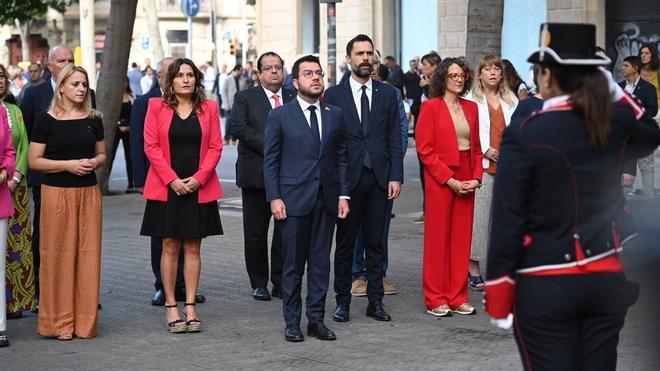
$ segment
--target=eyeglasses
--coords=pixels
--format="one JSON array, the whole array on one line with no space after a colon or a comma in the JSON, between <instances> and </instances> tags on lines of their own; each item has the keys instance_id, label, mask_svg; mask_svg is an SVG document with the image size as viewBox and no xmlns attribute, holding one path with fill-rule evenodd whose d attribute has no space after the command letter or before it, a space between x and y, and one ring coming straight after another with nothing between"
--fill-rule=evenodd
<instances>
[{"instance_id":1,"label":"eyeglasses","mask_svg":"<svg viewBox=\"0 0 660 371\"><path fill-rule=\"evenodd\" d=\"M306 71L301 71L301 73L300 74L307 79L311 79L315 75L321 78L322 78L326 75L325 74L322 70L313 71L309 70L304 70Z\"/></svg>"},{"instance_id":2,"label":"eyeglasses","mask_svg":"<svg viewBox=\"0 0 660 371\"><path fill-rule=\"evenodd\" d=\"M274 70L278 72L282 71L282 69L283 69L281 65L271 65L269 66L265 66L261 69L265 72L270 72Z\"/></svg>"},{"instance_id":3,"label":"eyeglasses","mask_svg":"<svg viewBox=\"0 0 660 371\"><path fill-rule=\"evenodd\" d=\"M460 79L467 80L470 76L470 74L466 73L451 73L447 74L447 77L452 80L457 81Z\"/></svg>"}]
</instances>

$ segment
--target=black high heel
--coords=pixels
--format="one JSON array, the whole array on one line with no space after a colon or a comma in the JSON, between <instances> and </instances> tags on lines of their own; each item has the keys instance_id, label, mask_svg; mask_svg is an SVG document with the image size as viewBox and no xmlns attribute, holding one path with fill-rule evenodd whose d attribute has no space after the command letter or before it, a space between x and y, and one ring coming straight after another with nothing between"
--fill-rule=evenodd
<instances>
[{"instance_id":1,"label":"black high heel","mask_svg":"<svg viewBox=\"0 0 660 371\"><path fill-rule=\"evenodd\" d=\"M188 333L196 333L201 332L203 328L203 324L200 320L195 318L187 321L185 323L186 328ZM194 306L197 304L195 303L184 303L184 307L187 306Z\"/></svg>"},{"instance_id":2,"label":"black high heel","mask_svg":"<svg viewBox=\"0 0 660 371\"><path fill-rule=\"evenodd\" d=\"M167 328L170 333L184 333L187 331L187 327L186 322L182 319L178 319L167 323ZM163 306L167 309L166 310L170 308L178 308L177 304L172 304L170 305L166 304Z\"/></svg>"}]
</instances>

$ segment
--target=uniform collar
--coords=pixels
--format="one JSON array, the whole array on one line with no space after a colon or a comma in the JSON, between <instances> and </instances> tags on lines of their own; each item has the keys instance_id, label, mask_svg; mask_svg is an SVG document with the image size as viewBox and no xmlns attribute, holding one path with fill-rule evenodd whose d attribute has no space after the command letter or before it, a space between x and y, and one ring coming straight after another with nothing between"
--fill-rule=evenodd
<instances>
[{"instance_id":1,"label":"uniform collar","mask_svg":"<svg viewBox=\"0 0 660 371\"><path fill-rule=\"evenodd\" d=\"M570 97L570 95L563 95L559 96L553 97L544 101L542 110L545 110L559 108L564 108L564 106L568 106L568 102Z\"/></svg>"}]
</instances>

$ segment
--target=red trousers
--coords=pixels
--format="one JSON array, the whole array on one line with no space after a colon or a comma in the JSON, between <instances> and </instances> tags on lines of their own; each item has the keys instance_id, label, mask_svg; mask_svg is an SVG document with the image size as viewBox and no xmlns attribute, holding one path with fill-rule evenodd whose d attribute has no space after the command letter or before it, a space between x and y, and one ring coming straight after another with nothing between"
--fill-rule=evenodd
<instances>
[{"instance_id":1,"label":"red trousers","mask_svg":"<svg viewBox=\"0 0 660 371\"><path fill-rule=\"evenodd\" d=\"M423 275L423 288L425 299L425 304L428 309L433 309L445 304L453 309L468 301L468 287L467 283L473 220L474 204L474 193L466 196L460 196L453 192L449 186L438 184L432 176L425 174L425 219ZM461 181L472 180L473 174L471 167L469 151L460 151L460 165L454 169L453 178Z\"/></svg>"}]
</instances>

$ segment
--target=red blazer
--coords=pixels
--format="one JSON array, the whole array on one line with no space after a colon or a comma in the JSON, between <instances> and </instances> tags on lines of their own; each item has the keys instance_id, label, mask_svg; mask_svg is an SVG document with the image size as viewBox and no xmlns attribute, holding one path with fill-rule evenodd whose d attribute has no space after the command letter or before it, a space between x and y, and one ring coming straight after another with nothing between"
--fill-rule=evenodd
<instances>
[{"instance_id":1,"label":"red blazer","mask_svg":"<svg viewBox=\"0 0 660 371\"><path fill-rule=\"evenodd\" d=\"M148 172L143 195L146 199L161 201L167 201L168 185L178 177L171 167L169 140L169 130L174 114L174 110L165 104L162 98L150 98L144 126L144 149L146 156L150 162L150 167ZM198 114L202 135L200 149L200 169L192 176L202 184L198 192L198 203L205 203L216 201L224 195L215 169L220 159L223 145L218 110L217 102L207 99L202 105L203 114Z\"/></svg>"},{"instance_id":2,"label":"red blazer","mask_svg":"<svg viewBox=\"0 0 660 371\"><path fill-rule=\"evenodd\" d=\"M454 174L454 169L459 166L459 157L458 142L453 122L448 108L443 98L434 98L424 102L421 107L415 131L416 147L421 160L426 170L438 184L445 184ZM470 128L471 144L471 162L473 174L473 179L481 180L483 171L482 166L483 155L480 144L478 118L478 108L477 103L461 98L460 102Z\"/></svg>"}]
</instances>

